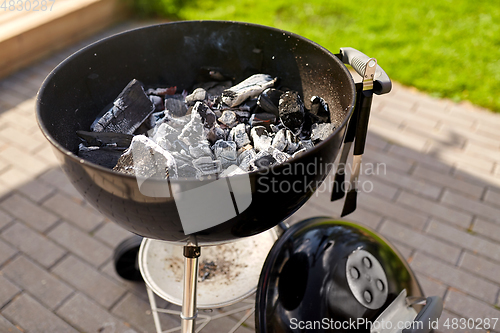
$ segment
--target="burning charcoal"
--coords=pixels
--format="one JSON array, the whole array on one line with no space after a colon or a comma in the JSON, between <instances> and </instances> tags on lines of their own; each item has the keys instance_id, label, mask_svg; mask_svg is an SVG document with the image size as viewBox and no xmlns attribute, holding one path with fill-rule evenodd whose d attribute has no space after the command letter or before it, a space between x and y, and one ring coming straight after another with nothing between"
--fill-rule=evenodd
<instances>
[{"instance_id":1,"label":"burning charcoal","mask_svg":"<svg viewBox=\"0 0 500 333\"><path fill-rule=\"evenodd\" d=\"M237 162L236 143L232 141L226 141L218 140L213 147L216 158L220 160L222 164L222 168L226 170L230 165L238 163Z\"/></svg>"},{"instance_id":2,"label":"burning charcoal","mask_svg":"<svg viewBox=\"0 0 500 333\"><path fill-rule=\"evenodd\" d=\"M165 106L162 98L158 96L152 95L148 97L149 98L155 107L155 111L163 111L165 108Z\"/></svg>"},{"instance_id":3,"label":"burning charcoal","mask_svg":"<svg viewBox=\"0 0 500 333\"><path fill-rule=\"evenodd\" d=\"M286 138L287 144L286 149L286 153L291 154L293 154L300 146L300 142L298 138L289 130L287 130L286 133Z\"/></svg>"},{"instance_id":4,"label":"burning charcoal","mask_svg":"<svg viewBox=\"0 0 500 333\"><path fill-rule=\"evenodd\" d=\"M93 124L91 128L94 132L113 132L129 134L133 134L138 127L146 120L149 118L154 109L154 105L144 92L142 85L138 81L134 79L127 85L114 102L111 110L110 110L102 117Z\"/></svg>"},{"instance_id":5,"label":"burning charcoal","mask_svg":"<svg viewBox=\"0 0 500 333\"><path fill-rule=\"evenodd\" d=\"M231 165L220 174L220 177L229 177L241 174L246 174L246 171L235 165Z\"/></svg>"},{"instance_id":6,"label":"burning charcoal","mask_svg":"<svg viewBox=\"0 0 500 333\"><path fill-rule=\"evenodd\" d=\"M313 96L311 99L311 113L315 115L319 118L319 121L325 123L329 123L330 121L330 114L328 105L324 99L318 96Z\"/></svg>"},{"instance_id":7,"label":"burning charcoal","mask_svg":"<svg viewBox=\"0 0 500 333\"><path fill-rule=\"evenodd\" d=\"M200 141L205 139L202 119L199 113L193 108L190 121L186 124L182 130L180 136L179 134L179 139L183 141L188 145L196 145Z\"/></svg>"},{"instance_id":8,"label":"burning charcoal","mask_svg":"<svg viewBox=\"0 0 500 333\"><path fill-rule=\"evenodd\" d=\"M245 103L239 107L240 110L245 111L251 112L253 110L257 107L257 98L249 98L251 99L247 99Z\"/></svg>"},{"instance_id":9,"label":"burning charcoal","mask_svg":"<svg viewBox=\"0 0 500 333\"><path fill-rule=\"evenodd\" d=\"M108 168L113 168L116 164L123 152L123 150L111 149L96 146L92 146L88 147L81 143L79 145L78 156L91 162Z\"/></svg>"},{"instance_id":10,"label":"burning charcoal","mask_svg":"<svg viewBox=\"0 0 500 333\"><path fill-rule=\"evenodd\" d=\"M266 127L260 126L256 126L251 129L251 136L255 150L258 152L263 151L267 151L267 149L271 146L272 140L268 135L268 133L265 128Z\"/></svg>"},{"instance_id":11,"label":"burning charcoal","mask_svg":"<svg viewBox=\"0 0 500 333\"><path fill-rule=\"evenodd\" d=\"M281 95L279 102L279 112L280 118L282 123L295 134L297 134L301 131L304 120L304 105L298 93L294 91L289 91Z\"/></svg>"},{"instance_id":12,"label":"burning charcoal","mask_svg":"<svg viewBox=\"0 0 500 333\"><path fill-rule=\"evenodd\" d=\"M258 153L255 158L251 163L251 168L255 169L266 168L267 168L277 163L277 161L272 155L267 152L261 151L263 152Z\"/></svg>"},{"instance_id":13,"label":"burning charcoal","mask_svg":"<svg viewBox=\"0 0 500 333\"><path fill-rule=\"evenodd\" d=\"M225 141L227 137L226 132L217 124L215 124L209 131L207 135L207 139L212 145L216 142L220 140L221 140Z\"/></svg>"},{"instance_id":14,"label":"burning charcoal","mask_svg":"<svg viewBox=\"0 0 500 333\"><path fill-rule=\"evenodd\" d=\"M312 125L311 134L311 141L315 143L317 143L324 140L332 133L335 128L333 124L329 123L323 123L319 124L314 124Z\"/></svg>"},{"instance_id":15,"label":"burning charcoal","mask_svg":"<svg viewBox=\"0 0 500 333\"><path fill-rule=\"evenodd\" d=\"M148 95L167 96L171 96L175 94L177 90L177 88L175 85L174 87L162 88L152 89L148 89L147 93Z\"/></svg>"},{"instance_id":16,"label":"burning charcoal","mask_svg":"<svg viewBox=\"0 0 500 333\"><path fill-rule=\"evenodd\" d=\"M204 156L193 160L193 165L201 174L202 175L207 175L219 173L222 169L221 161L219 160L212 160L212 158L208 156Z\"/></svg>"},{"instance_id":17,"label":"burning charcoal","mask_svg":"<svg viewBox=\"0 0 500 333\"><path fill-rule=\"evenodd\" d=\"M236 115L233 111L224 111L221 116L221 117L218 118L218 121L223 124L230 128L231 128L237 125L238 123L238 121Z\"/></svg>"},{"instance_id":18,"label":"burning charcoal","mask_svg":"<svg viewBox=\"0 0 500 333\"><path fill-rule=\"evenodd\" d=\"M136 177L146 179L166 179L167 177L176 178L177 174L177 167L174 158L170 153L159 146L153 141L145 136L139 135L133 138L130 148L121 156L113 170L126 173L131 174L132 170Z\"/></svg>"},{"instance_id":19,"label":"burning charcoal","mask_svg":"<svg viewBox=\"0 0 500 333\"><path fill-rule=\"evenodd\" d=\"M216 96L220 96L222 93L224 91L230 87L232 86L232 81L224 81L219 83L218 83L210 88L205 90L207 90L208 99L209 98Z\"/></svg>"},{"instance_id":20,"label":"burning charcoal","mask_svg":"<svg viewBox=\"0 0 500 333\"><path fill-rule=\"evenodd\" d=\"M312 141L310 140L301 140L300 143L300 150L305 149L306 149L306 150L314 147L314 145Z\"/></svg>"},{"instance_id":21,"label":"burning charcoal","mask_svg":"<svg viewBox=\"0 0 500 333\"><path fill-rule=\"evenodd\" d=\"M207 156L211 158L213 157L212 151L210 147L210 143L208 141L204 140L195 145L196 146L189 146L189 152L192 157L196 159L196 158L205 157Z\"/></svg>"},{"instance_id":22,"label":"burning charcoal","mask_svg":"<svg viewBox=\"0 0 500 333\"><path fill-rule=\"evenodd\" d=\"M269 125L272 132L275 133L276 133L283 128L285 127L280 123L276 124L271 124Z\"/></svg>"},{"instance_id":23,"label":"burning charcoal","mask_svg":"<svg viewBox=\"0 0 500 333\"><path fill-rule=\"evenodd\" d=\"M178 137L180 133L180 131L172 127L167 123L162 123L156 130L152 138L158 145L164 149L168 150L171 149L171 143L172 143L177 140Z\"/></svg>"},{"instance_id":24,"label":"burning charcoal","mask_svg":"<svg viewBox=\"0 0 500 333\"><path fill-rule=\"evenodd\" d=\"M278 108L280 96L281 96L283 92L279 90L271 88L268 88L261 93L258 98L257 103L260 108L266 112L274 114L275 116L279 116L279 112Z\"/></svg>"},{"instance_id":25,"label":"burning charcoal","mask_svg":"<svg viewBox=\"0 0 500 333\"><path fill-rule=\"evenodd\" d=\"M86 142L87 147L93 146L98 147L106 147L113 148L117 150L124 150L129 147L133 138L133 135L118 133L99 132L99 133L94 132L80 131L80 130L76 132L78 136Z\"/></svg>"},{"instance_id":26,"label":"burning charcoal","mask_svg":"<svg viewBox=\"0 0 500 333\"><path fill-rule=\"evenodd\" d=\"M251 163L255 158L257 154L253 148L251 148L244 151L238 155L238 164L241 169L245 171L250 171L250 167Z\"/></svg>"},{"instance_id":27,"label":"burning charcoal","mask_svg":"<svg viewBox=\"0 0 500 333\"><path fill-rule=\"evenodd\" d=\"M165 100L165 109L169 111L172 115L176 117L180 117L185 116L187 112L187 108L184 102L183 101L176 98L168 98L166 99Z\"/></svg>"},{"instance_id":28,"label":"burning charcoal","mask_svg":"<svg viewBox=\"0 0 500 333\"><path fill-rule=\"evenodd\" d=\"M292 155L290 155L272 147L271 146L268 150L268 151L278 163L283 163L287 161L291 156Z\"/></svg>"},{"instance_id":29,"label":"burning charcoal","mask_svg":"<svg viewBox=\"0 0 500 333\"><path fill-rule=\"evenodd\" d=\"M250 144L248 144L244 146L237 150L237 153L238 157L243 153L248 150L252 150L254 149L252 145Z\"/></svg>"},{"instance_id":30,"label":"burning charcoal","mask_svg":"<svg viewBox=\"0 0 500 333\"><path fill-rule=\"evenodd\" d=\"M206 99L207 95L207 92L202 88L196 88L190 95L186 96L185 102L188 104L193 104L198 101L202 101Z\"/></svg>"},{"instance_id":31,"label":"burning charcoal","mask_svg":"<svg viewBox=\"0 0 500 333\"><path fill-rule=\"evenodd\" d=\"M236 144L238 149L248 144L250 144L250 140L246 132L245 124L238 124L238 125L232 128L229 135L229 140L234 141Z\"/></svg>"},{"instance_id":32,"label":"burning charcoal","mask_svg":"<svg viewBox=\"0 0 500 333\"><path fill-rule=\"evenodd\" d=\"M280 151L284 151L287 145L286 134L286 130L284 129L282 129L278 131L274 137L272 142L272 146Z\"/></svg>"},{"instance_id":33,"label":"burning charcoal","mask_svg":"<svg viewBox=\"0 0 500 333\"><path fill-rule=\"evenodd\" d=\"M234 112L236 115L239 122L247 123L251 116L251 113L246 111L234 111Z\"/></svg>"},{"instance_id":34,"label":"burning charcoal","mask_svg":"<svg viewBox=\"0 0 500 333\"><path fill-rule=\"evenodd\" d=\"M268 129L271 130L271 129L270 125L274 123L275 123L276 119L275 115L271 113L257 113L251 115L249 122L251 126L265 126L267 130Z\"/></svg>"},{"instance_id":35,"label":"burning charcoal","mask_svg":"<svg viewBox=\"0 0 500 333\"><path fill-rule=\"evenodd\" d=\"M234 107L240 104L248 98L257 96L264 90L269 87L273 86L277 79L275 78L273 79L270 75L264 74L255 74L238 84L222 92L222 100L227 106Z\"/></svg>"}]
</instances>

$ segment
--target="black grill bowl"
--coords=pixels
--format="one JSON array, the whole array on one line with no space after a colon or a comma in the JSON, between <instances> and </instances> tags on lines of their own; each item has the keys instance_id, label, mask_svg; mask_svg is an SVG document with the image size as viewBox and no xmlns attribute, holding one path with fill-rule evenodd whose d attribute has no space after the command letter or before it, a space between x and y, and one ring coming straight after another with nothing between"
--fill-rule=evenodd
<instances>
[{"instance_id":1,"label":"black grill bowl","mask_svg":"<svg viewBox=\"0 0 500 333\"><path fill-rule=\"evenodd\" d=\"M184 234L174 199L147 197L140 192L135 177L118 173L79 158L76 154L79 142L76 130L87 130L100 111L114 99L132 78L138 79L148 87L171 86L189 90L199 81L200 69L205 67L220 68L239 82L254 73L266 73L280 78L282 86L298 91L308 107L311 96L322 96L330 106L332 119L341 124L332 135L309 151L289 161L288 165L278 165L267 171L254 172L249 175L252 192L252 202L248 208L235 217L216 226L195 234L200 246L227 242L262 232L274 226L292 214L303 205L325 178L330 170L341 145L347 122L352 112L355 96L355 86L350 73L337 57L319 45L298 35L272 28L245 23L218 21L194 21L156 25L129 31L96 42L70 56L54 69L45 80L39 92L37 102L37 117L41 130L54 147L63 169L73 184L86 199L102 213L125 228L142 236L185 244L188 237ZM174 187L176 182L184 186L199 186L199 180L185 179L170 182ZM295 190L286 191L287 186L278 187L285 182L295 185Z\"/></svg>"}]
</instances>

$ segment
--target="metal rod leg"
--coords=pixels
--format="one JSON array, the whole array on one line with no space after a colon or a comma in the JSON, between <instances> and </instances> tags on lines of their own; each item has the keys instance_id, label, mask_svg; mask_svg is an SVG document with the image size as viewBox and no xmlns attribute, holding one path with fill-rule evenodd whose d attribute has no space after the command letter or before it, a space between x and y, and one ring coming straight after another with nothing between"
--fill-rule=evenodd
<instances>
[{"instance_id":1,"label":"metal rod leg","mask_svg":"<svg viewBox=\"0 0 500 333\"><path fill-rule=\"evenodd\" d=\"M181 317L181 333L194 333L195 329L195 320L197 316L196 301L198 268L198 258L200 254L200 248L194 244L189 244L184 247L184 278L183 299Z\"/></svg>"}]
</instances>

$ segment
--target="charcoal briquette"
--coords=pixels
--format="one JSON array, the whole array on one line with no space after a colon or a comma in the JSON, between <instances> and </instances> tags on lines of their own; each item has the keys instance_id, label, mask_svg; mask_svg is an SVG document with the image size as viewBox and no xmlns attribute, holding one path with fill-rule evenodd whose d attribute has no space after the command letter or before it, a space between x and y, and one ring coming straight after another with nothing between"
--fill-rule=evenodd
<instances>
[{"instance_id":1,"label":"charcoal briquette","mask_svg":"<svg viewBox=\"0 0 500 333\"><path fill-rule=\"evenodd\" d=\"M186 115L188 109L187 108L186 104L182 100L175 98L168 98L166 99L165 100L165 109L169 111L173 116L177 117L181 117Z\"/></svg>"},{"instance_id":2,"label":"charcoal briquette","mask_svg":"<svg viewBox=\"0 0 500 333\"><path fill-rule=\"evenodd\" d=\"M301 130L303 125L305 112L304 109L304 105L300 96L297 91L288 91L281 95L279 102L279 113L280 119L284 126L291 130L294 134L298 134Z\"/></svg>"},{"instance_id":3,"label":"charcoal briquette","mask_svg":"<svg viewBox=\"0 0 500 333\"><path fill-rule=\"evenodd\" d=\"M187 96L186 95L185 102L188 104L193 104L198 101L203 101L206 99L207 95L207 93L205 89L201 88L196 88L192 93Z\"/></svg>"},{"instance_id":4,"label":"charcoal briquette","mask_svg":"<svg viewBox=\"0 0 500 333\"><path fill-rule=\"evenodd\" d=\"M321 123L319 124L313 124L311 130L311 141L315 143L317 143L326 139L329 135L333 133L333 131L335 128L333 124L329 123Z\"/></svg>"},{"instance_id":5,"label":"charcoal briquette","mask_svg":"<svg viewBox=\"0 0 500 333\"><path fill-rule=\"evenodd\" d=\"M232 128L229 135L229 140L234 141L236 144L238 149L243 147L248 144L250 144L250 140L248 136L246 131L245 124L238 124L238 125Z\"/></svg>"},{"instance_id":6,"label":"charcoal briquette","mask_svg":"<svg viewBox=\"0 0 500 333\"><path fill-rule=\"evenodd\" d=\"M216 158L220 160L222 165L222 168L225 169L233 164L237 164L237 154L236 143L232 141L226 141L220 140L215 143L213 150Z\"/></svg>"},{"instance_id":7,"label":"charcoal briquette","mask_svg":"<svg viewBox=\"0 0 500 333\"><path fill-rule=\"evenodd\" d=\"M235 112L228 110L227 111L223 111L222 115L218 118L218 121L223 124L229 128L232 128L238 124L238 120L236 115Z\"/></svg>"},{"instance_id":8,"label":"charcoal briquette","mask_svg":"<svg viewBox=\"0 0 500 333\"><path fill-rule=\"evenodd\" d=\"M193 165L201 174L202 175L209 175L213 174L220 173L222 169L222 165L220 160L214 160L209 156L203 156L193 160Z\"/></svg>"},{"instance_id":9,"label":"charcoal briquette","mask_svg":"<svg viewBox=\"0 0 500 333\"><path fill-rule=\"evenodd\" d=\"M227 106L233 107L237 106L243 102L248 98L258 96L261 92L267 88L272 87L276 81L276 78L272 78L272 76L265 74L255 74L246 79L238 84L222 92L222 100Z\"/></svg>"},{"instance_id":10,"label":"charcoal briquette","mask_svg":"<svg viewBox=\"0 0 500 333\"><path fill-rule=\"evenodd\" d=\"M271 146L272 142L272 138L268 136L268 133L265 127L261 126L256 126L251 129L251 136L255 150L258 152L263 151L267 151L267 149Z\"/></svg>"}]
</instances>

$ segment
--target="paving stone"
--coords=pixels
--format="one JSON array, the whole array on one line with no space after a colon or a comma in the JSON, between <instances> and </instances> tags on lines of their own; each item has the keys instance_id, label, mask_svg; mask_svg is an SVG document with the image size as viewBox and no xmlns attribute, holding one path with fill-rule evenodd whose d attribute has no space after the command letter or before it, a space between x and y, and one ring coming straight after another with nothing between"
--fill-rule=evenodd
<instances>
[{"instance_id":1,"label":"paving stone","mask_svg":"<svg viewBox=\"0 0 500 333\"><path fill-rule=\"evenodd\" d=\"M62 306L57 310L57 314L70 323L75 327L84 332L98 332L103 333L107 332L120 333L138 333L135 329L131 328L130 324L116 318L100 306L86 297L79 293L77 293L72 297Z\"/></svg>"},{"instance_id":2,"label":"paving stone","mask_svg":"<svg viewBox=\"0 0 500 333\"><path fill-rule=\"evenodd\" d=\"M478 218L475 222L472 230L484 236L492 239L498 242L500 242L500 224L498 224L483 220Z\"/></svg>"},{"instance_id":3,"label":"paving stone","mask_svg":"<svg viewBox=\"0 0 500 333\"><path fill-rule=\"evenodd\" d=\"M468 252L465 252L460 262L459 266L479 276L481 276L500 285L500 264L491 260L485 258Z\"/></svg>"},{"instance_id":4,"label":"paving stone","mask_svg":"<svg viewBox=\"0 0 500 333\"><path fill-rule=\"evenodd\" d=\"M119 226L113 222L106 222L94 233L94 237L109 245L110 247L115 248L124 240L132 236L134 234Z\"/></svg>"},{"instance_id":5,"label":"paving stone","mask_svg":"<svg viewBox=\"0 0 500 333\"><path fill-rule=\"evenodd\" d=\"M43 231L46 230L55 224L59 219L58 217L35 204L29 200L19 195L16 194L3 201L0 206L5 210L12 215L23 221L31 227L39 231Z\"/></svg>"},{"instance_id":6,"label":"paving stone","mask_svg":"<svg viewBox=\"0 0 500 333\"><path fill-rule=\"evenodd\" d=\"M461 251L459 247L450 245L440 240L430 237L418 230L413 229L390 220L385 220L379 230L381 234L387 237L391 240L397 240L404 243L420 252L431 255L446 261L452 264L455 264L459 256Z\"/></svg>"},{"instance_id":7,"label":"paving stone","mask_svg":"<svg viewBox=\"0 0 500 333\"><path fill-rule=\"evenodd\" d=\"M9 161L18 168L23 170L27 172L32 175L37 175L42 173L47 170L48 166L44 163L21 150L11 146L9 146L0 152L0 157Z\"/></svg>"},{"instance_id":8,"label":"paving stone","mask_svg":"<svg viewBox=\"0 0 500 333\"><path fill-rule=\"evenodd\" d=\"M5 262L11 258L17 253L18 253L18 250L4 242L3 240L0 240L0 266L4 264Z\"/></svg>"},{"instance_id":9,"label":"paving stone","mask_svg":"<svg viewBox=\"0 0 500 333\"><path fill-rule=\"evenodd\" d=\"M402 159L396 156L392 156L388 154L381 154L380 152L372 151L367 150L363 156L363 163L375 163L376 166L378 162L380 168L385 165L387 169L393 168L401 171L405 173L409 172L413 166L414 162Z\"/></svg>"},{"instance_id":10,"label":"paving stone","mask_svg":"<svg viewBox=\"0 0 500 333\"><path fill-rule=\"evenodd\" d=\"M437 203L433 200L429 200L425 198L403 191L400 195L396 201L399 203L407 205L421 211L427 215L432 215L441 219L445 220L462 227L467 228L469 227L472 220L472 215L464 212L459 211L453 208L447 207L441 204Z\"/></svg>"},{"instance_id":11,"label":"paving stone","mask_svg":"<svg viewBox=\"0 0 500 333\"><path fill-rule=\"evenodd\" d=\"M125 288L102 274L90 265L75 257L70 255L57 264L51 271L70 285L89 296L103 306L108 308L118 300L125 292Z\"/></svg>"},{"instance_id":12,"label":"paving stone","mask_svg":"<svg viewBox=\"0 0 500 333\"><path fill-rule=\"evenodd\" d=\"M8 186L11 191L17 189L25 184L30 182L33 176L23 170L13 167L11 167L4 172L0 174L0 181Z\"/></svg>"},{"instance_id":13,"label":"paving stone","mask_svg":"<svg viewBox=\"0 0 500 333\"><path fill-rule=\"evenodd\" d=\"M97 268L112 256L112 250L88 234L75 227L65 222L64 222L49 232L48 237L67 249L74 254L88 262Z\"/></svg>"},{"instance_id":14,"label":"paving stone","mask_svg":"<svg viewBox=\"0 0 500 333\"><path fill-rule=\"evenodd\" d=\"M102 266L99 271L105 276L110 279L118 285L124 288L131 293L147 302L148 302L147 290L144 283L139 283L128 281L120 277L115 271L113 259L112 258Z\"/></svg>"},{"instance_id":15,"label":"paving stone","mask_svg":"<svg viewBox=\"0 0 500 333\"><path fill-rule=\"evenodd\" d=\"M42 204L61 216L68 221L85 230L90 231L94 229L105 220L102 215L95 213L83 207L78 203L65 196L60 193L58 193L51 197Z\"/></svg>"},{"instance_id":16,"label":"paving stone","mask_svg":"<svg viewBox=\"0 0 500 333\"><path fill-rule=\"evenodd\" d=\"M373 117L370 121L370 127L372 131L386 140L393 144L396 144L405 147L413 149L420 152L425 152L427 148L428 144L428 138L422 138L415 134L404 133L403 131L397 129L395 124L390 125L385 121Z\"/></svg>"},{"instance_id":17,"label":"paving stone","mask_svg":"<svg viewBox=\"0 0 500 333\"><path fill-rule=\"evenodd\" d=\"M398 192L398 187L391 184L386 180L391 177L387 175L378 177L372 176L368 176L362 175L359 179L358 187L359 185L358 191L373 195L375 195L386 198L391 201L395 197Z\"/></svg>"},{"instance_id":18,"label":"paving stone","mask_svg":"<svg viewBox=\"0 0 500 333\"><path fill-rule=\"evenodd\" d=\"M148 302L128 292L127 295L113 308L112 313L128 321L135 327L140 328L142 333L154 333L156 332L150 306ZM180 324L180 320L171 315L160 315L160 319L162 324L162 329L165 330L171 328L176 327Z\"/></svg>"},{"instance_id":19,"label":"paving stone","mask_svg":"<svg viewBox=\"0 0 500 333\"><path fill-rule=\"evenodd\" d=\"M0 316L0 332L5 333L21 333L21 330L18 328L14 326L14 325L1 315Z\"/></svg>"},{"instance_id":20,"label":"paving stone","mask_svg":"<svg viewBox=\"0 0 500 333\"><path fill-rule=\"evenodd\" d=\"M435 184L447 187L478 199L480 198L484 190L484 187L463 180L456 176L452 176L448 174L435 171L420 165L416 165L418 166L413 170L412 176L425 179Z\"/></svg>"},{"instance_id":21,"label":"paving stone","mask_svg":"<svg viewBox=\"0 0 500 333\"><path fill-rule=\"evenodd\" d=\"M14 323L18 323L21 328L30 333L77 333L79 332L38 302L26 294L22 294L22 295L9 304L2 312L5 317Z\"/></svg>"},{"instance_id":22,"label":"paving stone","mask_svg":"<svg viewBox=\"0 0 500 333\"><path fill-rule=\"evenodd\" d=\"M38 140L38 139L17 130L17 129L10 127L6 127L0 131L0 137L14 146L25 151L31 152L35 152L41 145L46 143Z\"/></svg>"},{"instance_id":23,"label":"paving stone","mask_svg":"<svg viewBox=\"0 0 500 333\"><path fill-rule=\"evenodd\" d=\"M436 186L428 182L406 174L399 173L393 170L388 170L387 175L379 177L385 181L392 184L393 186L402 188L408 191L417 193L435 200L438 198L442 190L442 187Z\"/></svg>"},{"instance_id":24,"label":"paving stone","mask_svg":"<svg viewBox=\"0 0 500 333\"><path fill-rule=\"evenodd\" d=\"M487 202L497 206L500 206L500 192L489 189L488 189L485 195L485 196L484 200Z\"/></svg>"},{"instance_id":25,"label":"paving stone","mask_svg":"<svg viewBox=\"0 0 500 333\"><path fill-rule=\"evenodd\" d=\"M381 151L385 150L388 146L389 144L387 141L376 134L370 131L368 131L366 141L366 145L370 147L367 149L374 148L375 148Z\"/></svg>"},{"instance_id":26,"label":"paving stone","mask_svg":"<svg viewBox=\"0 0 500 333\"><path fill-rule=\"evenodd\" d=\"M500 223L500 207L494 207L490 205L483 202L480 202L450 191L445 191L443 196L442 201L459 209L467 211Z\"/></svg>"},{"instance_id":27,"label":"paving stone","mask_svg":"<svg viewBox=\"0 0 500 333\"><path fill-rule=\"evenodd\" d=\"M490 147L485 147L484 145L473 143L475 142L468 142L464 150L464 154L472 156L477 156L482 158L483 159L495 161L500 161L500 148L493 149Z\"/></svg>"},{"instance_id":28,"label":"paving stone","mask_svg":"<svg viewBox=\"0 0 500 333\"><path fill-rule=\"evenodd\" d=\"M56 156L53 148L47 144L48 145L45 145L34 154L35 158L39 159L45 162L49 167L56 168L60 168L61 162Z\"/></svg>"},{"instance_id":29,"label":"paving stone","mask_svg":"<svg viewBox=\"0 0 500 333\"><path fill-rule=\"evenodd\" d=\"M41 180L49 185L53 186L74 198L82 201L83 202L84 200L80 193L76 190L67 177L60 168L52 168L45 173L40 176L40 180Z\"/></svg>"},{"instance_id":30,"label":"paving stone","mask_svg":"<svg viewBox=\"0 0 500 333\"><path fill-rule=\"evenodd\" d=\"M401 108L395 107L394 103L388 102L382 108L380 113L377 117L402 119L405 124L410 127L418 128L429 129L435 128L438 124L438 120L434 118L429 118L413 112L402 112ZM409 108L413 108L414 104Z\"/></svg>"},{"instance_id":31,"label":"paving stone","mask_svg":"<svg viewBox=\"0 0 500 333\"><path fill-rule=\"evenodd\" d=\"M465 318L474 318L472 319L481 318L483 319L488 318L500 318L500 310L496 309L490 305L473 298L470 296L454 290L449 290L445 299L445 303L446 309L455 313ZM498 330L498 322L495 330Z\"/></svg>"},{"instance_id":32,"label":"paving stone","mask_svg":"<svg viewBox=\"0 0 500 333\"><path fill-rule=\"evenodd\" d=\"M437 260L423 254L417 252L410 265L414 270L432 278L445 283L450 286L471 294L487 302L492 303L496 302L496 294L499 288L497 285L483 279L477 277L473 274L459 269L442 261Z\"/></svg>"},{"instance_id":33,"label":"paving stone","mask_svg":"<svg viewBox=\"0 0 500 333\"><path fill-rule=\"evenodd\" d=\"M468 250L474 253L480 254L500 262L500 244L491 241L474 235L441 222L432 220L429 225L427 232L428 233L460 247Z\"/></svg>"},{"instance_id":34,"label":"paving stone","mask_svg":"<svg viewBox=\"0 0 500 333\"><path fill-rule=\"evenodd\" d=\"M14 220L14 217L13 217L7 213L0 209L0 229L1 229Z\"/></svg>"},{"instance_id":35,"label":"paving stone","mask_svg":"<svg viewBox=\"0 0 500 333\"><path fill-rule=\"evenodd\" d=\"M6 304L17 294L21 291L21 289L9 280L3 276L3 272L1 270L0 273L0 308L2 308ZM0 322L0 328L2 327ZM0 332L4 332L2 331L0 330Z\"/></svg>"},{"instance_id":36,"label":"paving stone","mask_svg":"<svg viewBox=\"0 0 500 333\"><path fill-rule=\"evenodd\" d=\"M443 311L441 316L438 321L438 326L439 330L435 330L434 333L471 333L471 331L466 331L454 329L452 327L453 320L458 320L462 317L460 317L450 312L445 309ZM475 333L480 333L477 331L472 331Z\"/></svg>"},{"instance_id":37,"label":"paving stone","mask_svg":"<svg viewBox=\"0 0 500 333\"><path fill-rule=\"evenodd\" d=\"M485 158L481 158L477 157L473 158L471 156L464 153L463 149L459 148L451 147L442 147L432 142L427 151L427 153L437 159L443 163L454 164L463 168L470 168L466 170L472 171L475 174L479 172L486 172L490 173L493 168L495 161Z\"/></svg>"},{"instance_id":38,"label":"paving stone","mask_svg":"<svg viewBox=\"0 0 500 333\"><path fill-rule=\"evenodd\" d=\"M18 256L11 262L6 265L3 269L4 275L27 291L39 301L51 309L54 309L73 292L73 289L68 286L48 272L44 269L30 261L23 256Z\"/></svg>"},{"instance_id":39,"label":"paving stone","mask_svg":"<svg viewBox=\"0 0 500 333\"><path fill-rule=\"evenodd\" d=\"M401 254L403 258L407 261L411 260L412 257L415 251L416 250L412 248L405 243L397 240L392 239L394 240L388 240L390 244L391 245L395 247L397 251Z\"/></svg>"},{"instance_id":40,"label":"paving stone","mask_svg":"<svg viewBox=\"0 0 500 333\"><path fill-rule=\"evenodd\" d=\"M16 222L1 234L2 238L32 258L45 267L50 267L66 253L63 249L45 237L19 222Z\"/></svg>"},{"instance_id":41,"label":"paving stone","mask_svg":"<svg viewBox=\"0 0 500 333\"><path fill-rule=\"evenodd\" d=\"M27 197L33 201L38 203L50 195L55 191L55 188L37 180L38 179L31 179L30 181L24 184L17 188L17 190Z\"/></svg>"},{"instance_id":42,"label":"paving stone","mask_svg":"<svg viewBox=\"0 0 500 333\"><path fill-rule=\"evenodd\" d=\"M416 277L419 283L423 290L424 294L425 297L436 296L443 298L445 293L447 289L446 285L440 281L430 278L422 274L418 273L416 273Z\"/></svg>"}]
</instances>

